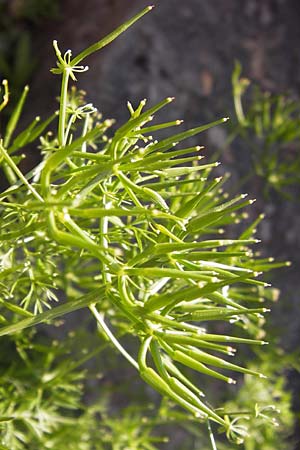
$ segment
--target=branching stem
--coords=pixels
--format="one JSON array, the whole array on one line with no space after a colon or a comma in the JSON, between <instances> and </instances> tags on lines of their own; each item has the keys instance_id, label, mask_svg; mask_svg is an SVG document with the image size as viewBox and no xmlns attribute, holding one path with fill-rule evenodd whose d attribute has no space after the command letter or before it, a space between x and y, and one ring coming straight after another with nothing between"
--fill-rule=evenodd
<instances>
[{"instance_id":1,"label":"branching stem","mask_svg":"<svg viewBox=\"0 0 300 450\"><path fill-rule=\"evenodd\" d=\"M138 364L135 360L124 348L109 329L104 320L102 314L99 313L94 303L89 308L92 313L96 319L99 325L110 340L113 344L119 351L130 363L135 369L139 370L139 368Z\"/></svg>"}]
</instances>

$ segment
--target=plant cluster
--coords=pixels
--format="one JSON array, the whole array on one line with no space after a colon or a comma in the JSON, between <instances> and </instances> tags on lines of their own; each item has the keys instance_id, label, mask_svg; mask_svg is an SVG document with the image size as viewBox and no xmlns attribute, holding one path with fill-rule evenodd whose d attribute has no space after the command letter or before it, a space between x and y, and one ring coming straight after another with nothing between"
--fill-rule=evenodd
<instances>
[{"instance_id":1,"label":"plant cluster","mask_svg":"<svg viewBox=\"0 0 300 450\"><path fill-rule=\"evenodd\" d=\"M255 175L261 179L264 185L264 193L268 194L272 189L286 196L289 194L288 186L300 184L300 158L297 152L300 141L299 120L300 104L298 100L282 94L273 94L264 91L257 86L252 86L248 79L241 77L241 65L236 63L232 76L233 96L237 122L232 134L231 140L240 135L250 150L252 169L247 177L251 178ZM251 90L250 100L245 99L248 89ZM244 102L247 106L245 109Z\"/></svg>"},{"instance_id":2,"label":"plant cluster","mask_svg":"<svg viewBox=\"0 0 300 450\"><path fill-rule=\"evenodd\" d=\"M148 7L105 38L73 57L70 49L63 54L54 40L57 66L52 72L62 77L59 112L42 122L37 117L23 132L15 133L28 91L26 87L8 122L0 143L0 162L9 187L0 194L0 256L1 328L2 344L16 356L13 364L0 370L2 379L1 404L2 448L6 450L32 448L75 448L66 444L68 434L74 434L78 449L125 449L130 444L116 441L121 439L117 421L109 422L100 406L85 409L76 420L76 413L81 407L81 383L85 375L79 367L100 349L88 350L88 355L74 360L76 330L67 340L73 348L68 359L64 358L65 340L58 340L50 346L42 342L46 337L31 330L39 324L60 324L65 314L84 309L96 320L95 339L103 338L118 349L145 382L169 400L170 405L181 407L189 420L206 424L209 429L212 448L216 447L210 424L216 424L232 442L242 443L247 435L242 412L216 409L207 401L199 383L209 377L234 385L237 373L250 375L261 380L265 376L251 368L241 366L231 361L238 344L260 346L266 344L261 333L263 314L269 310L262 305L274 292L260 277L261 273L283 265L256 256L252 248L259 243L254 234L261 216L233 239L223 237L224 230L245 218L244 208L254 203L243 194L229 199L223 188L225 180L211 175L218 162L202 163L201 148L181 145L185 140L228 120L224 119L188 130L177 132L160 140L154 137L160 130L177 128L183 121L160 123L153 119L157 112L174 101L170 97L147 109L145 99L135 108L128 102L129 121L113 131L114 120L103 119L95 107L69 83L88 68L81 63L88 56L108 44L153 8ZM129 411L119 425L132 430L130 448L155 449L147 424L137 425L138 419ZM24 175L19 166L27 146L38 141L43 160L33 169ZM91 437L90 429L97 419L108 429L107 438ZM123 344L125 335L134 341L127 350ZM7 102L7 83L4 82L3 108ZM50 125L58 131L45 132Z\"/></svg>"}]
</instances>

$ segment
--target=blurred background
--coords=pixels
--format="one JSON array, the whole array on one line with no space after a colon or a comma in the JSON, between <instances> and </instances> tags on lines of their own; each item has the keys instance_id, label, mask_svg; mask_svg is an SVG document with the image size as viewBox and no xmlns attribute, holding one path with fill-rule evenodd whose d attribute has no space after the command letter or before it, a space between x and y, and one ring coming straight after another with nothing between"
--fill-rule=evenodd
<instances>
[{"instance_id":1,"label":"blurred background","mask_svg":"<svg viewBox=\"0 0 300 450\"><path fill-rule=\"evenodd\" d=\"M115 117L119 124L128 117L126 103L129 99L135 106L144 97L152 105L167 96L175 96L176 100L170 109L164 110L164 120L183 119L186 128L228 116L231 120L229 125L211 129L202 135L200 145L205 145L208 160L217 157L222 163L220 173L231 172L227 190L233 192L242 190L257 200L249 213L253 219L262 212L267 214L258 231L262 255L273 256L280 261L291 260L292 266L270 274L270 282L281 291L280 300L272 305L272 314L266 329L283 356L275 356L285 381L282 389L292 392L293 423L288 431L286 449L299 450L299 419L300 401L299 397L300 287L299 264L300 260L299 161L300 112L299 103L300 73L300 4L299 0L188 0L153 0L156 8L119 39L86 61L91 70L80 75L77 86L87 91L87 98L107 117ZM26 83L31 87L24 120L26 124L38 113L44 118L56 109L59 92L59 80L48 70L56 64L51 40L57 39L63 52L71 47L74 54L101 38L149 3L141 0L4 0L0 0L0 79L9 79L12 105ZM276 155L275 160L264 156L263 150L270 151L270 141ZM236 107L241 96L244 107L243 114L238 116ZM279 126L272 124L276 107L280 114ZM30 164L34 164L40 156L32 151ZM176 447L173 441L170 448L195 448L182 443ZM259 122L260 114L271 119ZM251 448L267 450L273 447L262 446ZM241 76L249 80L244 85Z\"/></svg>"}]
</instances>

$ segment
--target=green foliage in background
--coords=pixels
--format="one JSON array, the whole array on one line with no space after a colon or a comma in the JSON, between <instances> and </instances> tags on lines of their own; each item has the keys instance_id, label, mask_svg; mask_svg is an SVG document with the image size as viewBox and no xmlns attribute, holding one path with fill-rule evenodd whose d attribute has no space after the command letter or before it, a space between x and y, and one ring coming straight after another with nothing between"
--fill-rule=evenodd
<instances>
[{"instance_id":1,"label":"green foliage in background","mask_svg":"<svg viewBox=\"0 0 300 450\"><path fill-rule=\"evenodd\" d=\"M290 436L293 425L293 416L291 410L291 394L286 389L285 370L291 367L287 357L275 347L264 354L258 351L257 360L248 365L254 370L260 370L269 376L267 380L255 380L247 375L245 378L244 383L235 399L226 403L224 408L232 411L234 407L239 414L244 413L244 423L248 428L248 436L243 445L244 450L270 450L277 448L284 450L291 448L291 443L287 439L292 437ZM226 445L222 446L220 445L219 450L228 448ZM282 364L278 367L278 358Z\"/></svg>"},{"instance_id":2,"label":"green foliage in background","mask_svg":"<svg viewBox=\"0 0 300 450\"><path fill-rule=\"evenodd\" d=\"M157 131L176 128L182 124L181 120L166 123L153 121L155 114L174 100L170 97L147 109L145 99L135 108L128 102L129 120L117 129L112 119L103 119L95 107L70 85L80 73L89 68L81 63L90 55L111 42L152 8L148 7L108 36L73 57L70 50L62 54L55 40L53 44L58 64L51 72L61 77L60 110L42 123L38 117L24 130L17 134L16 129L28 92L26 87L8 122L0 143L0 162L9 187L0 193L0 321L1 351L8 356L1 360L1 448L6 450L34 448L65 449L154 449L161 439L152 432L153 426L161 422L162 406L154 416L133 405L124 411L120 420L112 415L106 390L97 384L101 399L91 405L82 398L89 388L87 362L105 349L111 353L114 346L148 385L165 398L167 411L163 416L175 421L179 418L199 429L207 427L211 448L216 449L215 435L219 430L232 443L243 444L248 435L241 394L241 407L229 403L224 407L210 405L209 390L202 389L216 380L232 386L243 374L259 383L265 379L264 370L240 364L234 360L237 347L264 346L263 315L269 310L262 304L277 294L261 277L262 272L286 265L257 256L254 250L258 243L255 233L261 217L233 237L226 237L226 230L246 218L245 209L254 202L242 194L229 199L223 188L226 179L212 177L217 162L202 162L201 147L189 147L184 141L214 126L224 124L226 118L188 130L177 131L160 140L156 139ZM23 173L20 166L29 144L40 148L43 160L28 173ZM271 411L270 428L274 427L272 413L274 396L246 411L251 423L260 423L264 408ZM80 323L74 322L72 331L53 341L49 336L54 325L59 331L65 328L65 315L80 311ZM3 81L3 110L7 103L7 82Z\"/></svg>"},{"instance_id":3,"label":"green foliage in background","mask_svg":"<svg viewBox=\"0 0 300 450\"><path fill-rule=\"evenodd\" d=\"M286 95L264 92L257 86L253 86L249 80L241 77L242 66L237 62L232 76L233 94L237 124L230 139L240 136L249 149L253 168L249 172L249 177L258 176L262 181L265 194L269 194L270 190L274 190L286 196L290 193L289 186L300 184L300 157L299 153L300 137L300 100L293 99ZM251 92L250 99L245 99L249 88Z\"/></svg>"}]
</instances>

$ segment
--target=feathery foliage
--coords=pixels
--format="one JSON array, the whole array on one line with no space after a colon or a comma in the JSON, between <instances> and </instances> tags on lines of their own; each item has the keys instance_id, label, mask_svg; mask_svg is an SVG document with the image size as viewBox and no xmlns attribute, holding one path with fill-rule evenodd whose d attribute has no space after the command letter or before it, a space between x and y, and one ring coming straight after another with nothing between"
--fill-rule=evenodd
<instances>
[{"instance_id":1,"label":"feathery foliage","mask_svg":"<svg viewBox=\"0 0 300 450\"><path fill-rule=\"evenodd\" d=\"M73 57L70 49L62 55L55 40L54 45L58 65L52 72L62 77L59 112L42 122L38 117L20 134L15 131L28 91L26 87L8 123L0 143L0 159L9 187L0 194L0 246L1 338L22 360L24 371L15 378L14 366L3 371L2 409L3 448L24 448L35 439L46 448L63 448L54 430L61 430L58 424L72 425L72 434L75 417L65 417L64 409L80 407L80 388L69 404L67 395L76 390L84 372L73 371L62 358L63 341L48 349L38 342L38 334L26 330L41 324L53 324L75 310L88 310L96 322L100 334L110 341L139 373L142 379L161 394L186 411L187 416L204 423L215 422L233 442L242 442L246 434L235 415L215 409L208 403L202 390L190 377L191 369L204 377L216 378L230 384L235 384L235 372L261 378L265 375L231 362L239 344L264 345L260 332L261 317L268 310L260 304L272 291L260 277L261 272L283 265L254 257L253 248L258 242L254 235L259 219L234 238L223 238L224 228L243 219L245 209L254 202L243 194L229 199L222 189L225 180L211 175L218 162L202 162L202 147L189 147L184 141L214 126L223 124L227 119L174 133L160 140L154 138L159 130L177 128L183 121L160 123L153 120L157 113L173 101L170 97L147 109L145 99L135 108L129 103L130 120L112 132L113 120L103 119L95 107L70 85L79 73L88 70L81 63L88 56L108 44L152 8L148 7L107 37ZM43 160L29 173L23 174L19 166L28 145L39 142ZM86 426L98 415L90 409L78 418L78 426ZM137 344L130 352L123 347L122 336L126 334L134 338ZM84 444L84 431L77 448L109 448L98 444ZM32 356L22 341L34 339ZM26 384L30 376L38 381L27 390ZM135 448L153 449L148 441ZM12 383L13 395L6 386L6 379ZM57 120L57 132L45 132L49 126L55 129ZM11 395L18 396L19 401L9 401ZM215 321L223 323L216 331ZM50 366L55 358L55 373ZM227 324L236 328L232 334ZM111 448L125 448L124 443ZM63 379L63 385L54 382Z\"/></svg>"}]
</instances>

